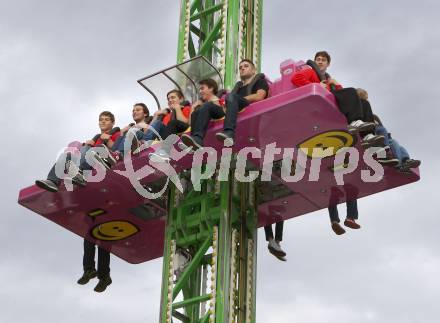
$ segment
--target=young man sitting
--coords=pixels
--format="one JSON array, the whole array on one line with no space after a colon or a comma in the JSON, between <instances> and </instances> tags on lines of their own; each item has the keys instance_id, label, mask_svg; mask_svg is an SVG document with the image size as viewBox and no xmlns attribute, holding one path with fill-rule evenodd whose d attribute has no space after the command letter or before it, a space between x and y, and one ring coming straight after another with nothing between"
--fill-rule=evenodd
<instances>
[{"instance_id":1,"label":"young man sitting","mask_svg":"<svg viewBox=\"0 0 440 323\"><path fill-rule=\"evenodd\" d=\"M184 94L179 90L174 89L167 93L168 109L159 110L155 114L152 124L152 127L157 131L148 130L144 138L144 139L149 140L156 139L158 133L161 139L162 139L161 148L149 155L150 159L155 162L164 162L169 161L169 155L174 144L173 140L166 140L169 136L173 134L177 135L185 131L189 126L191 111L191 107L187 101L184 101Z\"/></svg>"},{"instance_id":2,"label":"young man sitting","mask_svg":"<svg viewBox=\"0 0 440 323\"><path fill-rule=\"evenodd\" d=\"M339 109L347 119L348 125L348 131L353 134L364 133L362 141L362 147L367 148L373 146L382 146L384 138L371 133L375 127L374 122L364 119L364 110L368 110L368 106L363 105L357 93L356 89L352 88L344 88L326 72L331 62L331 57L325 50L315 53L314 64L316 68L304 69L293 74L291 81L295 86L299 87L314 83L320 83L323 87L332 92L336 99Z\"/></svg>"},{"instance_id":3,"label":"young man sitting","mask_svg":"<svg viewBox=\"0 0 440 323\"><path fill-rule=\"evenodd\" d=\"M237 119L239 111L248 106L249 104L263 100L268 96L269 86L265 78L264 74L257 74L255 66L252 61L245 59L240 62L239 66L240 80L226 97L225 103L226 105L226 113L219 107L215 105L207 105L202 107L197 113L197 117L191 123L192 131L191 136L187 135L182 136L182 141L187 145L196 149L203 146L203 141L207 128L209 122L211 118L220 118L225 116L223 131L216 133L216 139L224 141L227 146L233 146Z\"/></svg>"},{"instance_id":4,"label":"young man sitting","mask_svg":"<svg viewBox=\"0 0 440 323\"><path fill-rule=\"evenodd\" d=\"M121 130L121 136L117 139L112 148L112 151L116 152L122 156L124 156L125 150L125 141L127 140L127 136L129 132L133 132L133 139L130 147L132 152L137 148L138 140L141 140L144 136L144 131L148 129L151 118L149 115L149 111L147 107L144 103L137 103L133 105L132 115L134 123L131 123Z\"/></svg>"},{"instance_id":5,"label":"young man sitting","mask_svg":"<svg viewBox=\"0 0 440 323\"><path fill-rule=\"evenodd\" d=\"M204 79L199 82L199 94L200 98L193 106L193 110L191 116L191 136L186 134L182 135L181 137L184 144L195 149L201 148L203 144L203 140L207 130L210 119L219 119L225 116L224 111L219 99L216 95L218 91L218 84L212 79Z\"/></svg>"},{"instance_id":6,"label":"young man sitting","mask_svg":"<svg viewBox=\"0 0 440 323\"><path fill-rule=\"evenodd\" d=\"M86 185L86 181L82 173L83 170L92 170L92 166L86 161L86 155L90 148L102 145L102 144L106 145L110 150L120 135L119 128L114 128L115 119L113 114L108 111L100 112L99 119L99 126L101 133L97 135L91 140L86 141L80 149L81 157L78 165L74 165L72 157L69 152L66 157L62 155L56 163L51 169L46 180L38 180L34 183L39 187L52 192L57 192L63 178L58 177L56 169L56 165L64 161L66 161L63 168L65 174L65 170L73 166L79 168L77 175L71 178L72 182L77 185L84 186ZM95 160L101 163L108 168L106 164L98 154L93 152L93 156Z\"/></svg>"}]
</instances>

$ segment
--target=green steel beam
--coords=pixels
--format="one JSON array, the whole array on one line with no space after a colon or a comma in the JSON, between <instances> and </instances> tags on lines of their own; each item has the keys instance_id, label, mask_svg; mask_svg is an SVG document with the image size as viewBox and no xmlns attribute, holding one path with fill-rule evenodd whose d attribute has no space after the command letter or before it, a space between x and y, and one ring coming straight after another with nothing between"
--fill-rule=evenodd
<instances>
[{"instance_id":1,"label":"green steel beam","mask_svg":"<svg viewBox=\"0 0 440 323\"><path fill-rule=\"evenodd\" d=\"M191 16L190 20L193 21L198 19L202 17L203 16L207 16L211 14L220 10L223 6L223 1L222 3L215 5L201 12L198 12L198 13Z\"/></svg>"},{"instance_id":2,"label":"green steel beam","mask_svg":"<svg viewBox=\"0 0 440 323\"><path fill-rule=\"evenodd\" d=\"M179 302L173 304L173 309L177 309L198 303L199 303L210 300L211 299L211 295L201 295L203 296L198 296L193 298L187 299L183 301Z\"/></svg>"},{"instance_id":3,"label":"green steel beam","mask_svg":"<svg viewBox=\"0 0 440 323\"><path fill-rule=\"evenodd\" d=\"M176 297L183 287L185 283L186 283L190 276L196 269L200 264L206 252L209 248L211 244L211 239L206 239L206 240L196 254L179 280L176 284L173 291L173 299Z\"/></svg>"},{"instance_id":4,"label":"green steel beam","mask_svg":"<svg viewBox=\"0 0 440 323\"><path fill-rule=\"evenodd\" d=\"M212 50L212 43L220 37L219 32L220 31L222 22L219 20L215 25L213 29L209 34L204 40L203 44L200 49L198 55L203 55L207 54L208 50Z\"/></svg>"}]
</instances>

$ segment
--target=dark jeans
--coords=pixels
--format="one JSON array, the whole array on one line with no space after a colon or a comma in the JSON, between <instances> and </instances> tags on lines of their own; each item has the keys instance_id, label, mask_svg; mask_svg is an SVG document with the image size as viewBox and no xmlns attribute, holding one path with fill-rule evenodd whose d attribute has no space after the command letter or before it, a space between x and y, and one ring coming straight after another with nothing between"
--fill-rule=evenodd
<instances>
[{"instance_id":1,"label":"dark jeans","mask_svg":"<svg viewBox=\"0 0 440 323\"><path fill-rule=\"evenodd\" d=\"M368 100L361 99L362 109L362 117L364 118L360 119L365 122L374 122L374 118L371 106Z\"/></svg>"},{"instance_id":2,"label":"dark jeans","mask_svg":"<svg viewBox=\"0 0 440 323\"><path fill-rule=\"evenodd\" d=\"M244 108L250 104L248 100L234 93L231 93L226 96L226 116L224 122L224 131L229 135L234 136L235 132L236 125L238 113Z\"/></svg>"},{"instance_id":3,"label":"dark jeans","mask_svg":"<svg viewBox=\"0 0 440 323\"><path fill-rule=\"evenodd\" d=\"M122 136L118 137L118 138L114 144L113 143L112 151L117 151L121 153L122 154L124 154L124 150L125 142L126 141L128 132L127 132ZM144 136L144 132L140 129L136 131L135 136L138 140L141 140Z\"/></svg>"},{"instance_id":4,"label":"dark jeans","mask_svg":"<svg viewBox=\"0 0 440 323\"><path fill-rule=\"evenodd\" d=\"M355 220L358 219L358 215L357 200L351 200L353 201L348 201L346 202L347 212L347 218ZM339 223L340 221L338 213L337 205L333 205L335 206L329 206L328 209L331 222L337 222Z\"/></svg>"},{"instance_id":5,"label":"dark jeans","mask_svg":"<svg viewBox=\"0 0 440 323\"><path fill-rule=\"evenodd\" d=\"M349 124L356 120L363 120L363 109L361 101L357 93L356 89L352 88L346 88L338 90L332 91L336 99L339 109L344 115L346 117Z\"/></svg>"},{"instance_id":6,"label":"dark jeans","mask_svg":"<svg viewBox=\"0 0 440 323\"><path fill-rule=\"evenodd\" d=\"M98 274L98 278L101 279L109 275L110 271L110 253L102 248L98 247L98 265L97 270ZM83 267L84 271L91 270L95 269L95 244L92 243L84 239L84 246Z\"/></svg>"},{"instance_id":7,"label":"dark jeans","mask_svg":"<svg viewBox=\"0 0 440 323\"><path fill-rule=\"evenodd\" d=\"M197 139L202 144L206 133L210 119L219 119L225 116L223 109L219 106L211 102L206 102L199 108L192 113L191 118L191 135Z\"/></svg>"},{"instance_id":8,"label":"dark jeans","mask_svg":"<svg viewBox=\"0 0 440 323\"><path fill-rule=\"evenodd\" d=\"M275 224L275 240L278 241L282 241L283 233L283 227L284 221L280 221ZM269 241L270 239L274 239L274 233L273 235L272 225L268 225L264 227L266 239L266 241Z\"/></svg>"},{"instance_id":9,"label":"dark jeans","mask_svg":"<svg viewBox=\"0 0 440 323\"><path fill-rule=\"evenodd\" d=\"M176 135L181 133L185 131L189 126L189 124L184 122L177 119L173 119L169 121L169 122L166 126L161 129L160 133L159 133L162 139L161 148L168 153L170 152L174 142L173 140L166 140L170 135L174 134Z\"/></svg>"},{"instance_id":10,"label":"dark jeans","mask_svg":"<svg viewBox=\"0 0 440 323\"><path fill-rule=\"evenodd\" d=\"M60 185L62 178L59 178L56 174L56 164L61 163L64 159L64 155L65 157L65 161L66 163L71 160L72 160L77 163L77 167L78 166L80 170L92 170L92 166L88 164L85 157L88 151L91 147L86 145L81 147L80 152L80 158L79 163L76 158L72 159L72 154L70 153L64 154L60 156L60 157L50 170L47 176L47 179L50 180L56 184L56 185ZM65 166L64 164L64 168L65 170Z\"/></svg>"}]
</instances>

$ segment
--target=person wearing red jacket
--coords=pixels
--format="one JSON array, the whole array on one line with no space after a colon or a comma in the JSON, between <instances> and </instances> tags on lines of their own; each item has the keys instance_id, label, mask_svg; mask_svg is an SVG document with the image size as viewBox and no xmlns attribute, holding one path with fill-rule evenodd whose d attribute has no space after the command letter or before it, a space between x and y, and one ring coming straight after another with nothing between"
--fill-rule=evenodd
<instances>
[{"instance_id":1,"label":"person wearing red jacket","mask_svg":"<svg viewBox=\"0 0 440 323\"><path fill-rule=\"evenodd\" d=\"M144 137L146 141L154 139L159 135L161 140L162 140L160 148L154 152L149 154L150 160L156 162L169 162L170 158L170 153L174 144L178 139L178 134L182 133L188 129L190 121L192 108L189 102L185 100L184 95L179 89L173 89L167 93L168 108L157 111L154 116L152 123L152 128L156 131L148 130Z\"/></svg>"},{"instance_id":2,"label":"person wearing red jacket","mask_svg":"<svg viewBox=\"0 0 440 323\"><path fill-rule=\"evenodd\" d=\"M308 64L312 67L298 71L292 75L291 81L295 86L300 87L314 83L320 84L334 95L338 104L339 109L347 119L348 125L348 131L355 136L358 132L363 135L362 146L365 148L373 146L383 146L384 142L383 136L378 136L373 133L375 126L373 120L369 120L367 116L372 115L371 107L362 103L355 88L344 88L326 72L331 62L331 56L325 51L320 51L315 54L314 62L309 60Z\"/></svg>"},{"instance_id":3,"label":"person wearing red jacket","mask_svg":"<svg viewBox=\"0 0 440 323\"><path fill-rule=\"evenodd\" d=\"M110 150L121 134L119 128L114 128L115 118L111 112L107 111L102 111L99 116L99 127L101 132L92 139L84 142L80 150L80 156L79 161L72 158L72 153L67 153L67 155L61 155L49 172L46 180L36 180L35 184L41 188L51 192L57 192L63 178L60 178L56 168L57 164L66 163L60 167L67 171L71 167L77 169L76 175L71 178L72 183L81 186L86 186L87 182L83 174L83 170L92 170L94 166L89 164L86 158L87 153L92 155L95 162L103 164L108 169L109 167L103 160L96 151L89 151L93 147L98 147L105 144ZM64 173L65 177L69 177L70 175Z\"/></svg>"}]
</instances>

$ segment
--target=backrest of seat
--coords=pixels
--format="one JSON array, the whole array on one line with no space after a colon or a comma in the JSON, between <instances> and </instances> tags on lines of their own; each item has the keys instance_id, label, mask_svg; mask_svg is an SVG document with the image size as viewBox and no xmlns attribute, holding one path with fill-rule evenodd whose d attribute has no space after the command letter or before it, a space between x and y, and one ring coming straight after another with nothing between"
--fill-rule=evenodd
<instances>
[{"instance_id":1,"label":"backrest of seat","mask_svg":"<svg viewBox=\"0 0 440 323\"><path fill-rule=\"evenodd\" d=\"M304 61L299 61L295 62L295 61L291 59L287 59L280 64L280 71L281 77L274 81L270 86L270 95L273 96L296 88L291 82L291 78L294 73L308 66L306 65Z\"/></svg>"}]
</instances>

